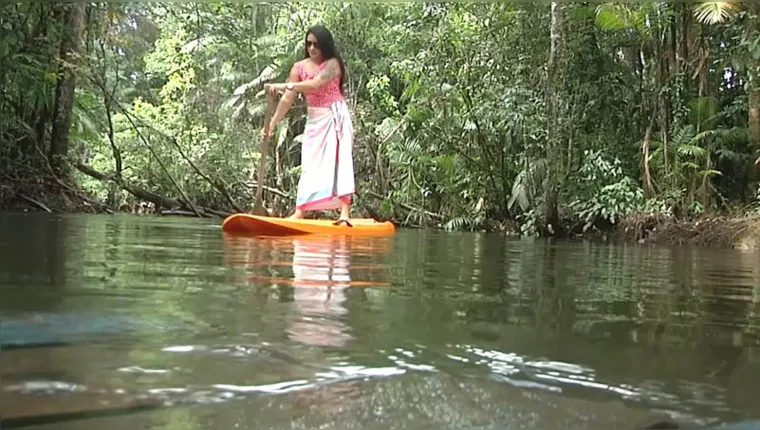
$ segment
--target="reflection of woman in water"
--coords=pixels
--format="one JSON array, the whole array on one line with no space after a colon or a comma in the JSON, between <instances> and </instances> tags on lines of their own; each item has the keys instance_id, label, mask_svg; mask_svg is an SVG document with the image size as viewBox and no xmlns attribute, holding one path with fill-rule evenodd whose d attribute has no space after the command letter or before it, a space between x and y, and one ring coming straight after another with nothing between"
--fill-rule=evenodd
<instances>
[{"instance_id":1,"label":"reflection of woman in water","mask_svg":"<svg viewBox=\"0 0 760 430\"><path fill-rule=\"evenodd\" d=\"M263 306L270 289L261 287L276 285L290 285L294 286L293 315L288 318L287 336L292 340L306 344L320 346L342 346L352 339L349 328L341 321L347 316L345 289L349 287L375 287L388 286L388 264L376 259L391 253L393 240L386 237L347 237L343 236L325 237L314 236L291 238L282 238L253 242L250 238L225 237L225 243L228 248L225 254L226 265L236 269L229 274L233 283L243 282L256 287L253 294L261 300L259 304ZM351 256L366 261L360 266L354 266L361 270L358 281L352 279L349 269ZM281 265L292 266L293 278L281 277ZM285 262L281 258L292 253L292 260Z\"/></svg>"},{"instance_id":2,"label":"reflection of woman in water","mask_svg":"<svg viewBox=\"0 0 760 430\"><path fill-rule=\"evenodd\" d=\"M316 346L344 346L352 337L348 332L348 327L339 320L348 312L344 305L346 300L345 289L350 287L351 280L349 271L350 259L350 250L346 242L351 239L344 237L337 237L322 240L308 239L293 239L293 270L294 302L297 312L288 331L290 339L303 343Z\"/></svg>"}]
</instances>

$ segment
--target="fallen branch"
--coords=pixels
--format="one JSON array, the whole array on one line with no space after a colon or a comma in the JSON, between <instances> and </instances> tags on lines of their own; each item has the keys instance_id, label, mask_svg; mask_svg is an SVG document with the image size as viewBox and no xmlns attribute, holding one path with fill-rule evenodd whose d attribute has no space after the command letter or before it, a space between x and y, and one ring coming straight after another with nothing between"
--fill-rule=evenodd
<instances>
[{"instance_id":1,"label":"fallen branch","mask_svg":"<svg viewBox=\"0 0 760 430\"><path fill-rule=\"evenodd\" d=\"M179 184L169 172L162 160L158 156L152 146L144 136L137 125L133 120L133 116L126 110L114 96L106 91L104 91L104 95L108 96L109 99L114 102L119 109L125 116L140 140L148 150L180 194L185 204L199 216L201 216L195 207ZM96 176L90 175L94 170L86 166L80 162L75 165L82 172L98 179ZM113 178L111 179L128 191L134 194L130 189L126 188L124 182L120 183L121 178ZM142 194L143 190L135 188L135 191ZM136 195L136 197L153 202L148 198L144 198ZM84 171L79 167L85 167Z\"/></svg>"},{"instance_id":2,"label":"fallen branch","mask_svg":"<svg viewBox=\"0 0 760 430\"><path fill-rule=\"evenodd\" d=\"M182 203L181 201L163 196L126 182L123 178L115 174L108 174L100 172L91 167L80 162L74 165L79 171L93 178L106 182L113 182L126 191L141 200L154 204L157 209L166 208L160 214L165 215L190 216L208 218L217 217L224 218L230 215L230 213L213 209L196 206L189 208Z\"/></svg>"},{"instance_id":3,"label":"fallen branch","mask_svg":"<svg viewBox=\"0 0 760 430\"><path fill-rule=\"evenodd\" d=\"M116 175L112 174L105 174L96 170L80 162L74 165L79 171L95 179L108 182L114 182L123 189L139 199L152 203L158 208L177 209L183 207L180 201L162 196L128 183Z\"/></svg>"},{"instance_id":4,"label":"fallen branch","mask_svg":"<svg viewBox=\"0 0 760 430\"><path fill-rule=\"evenodd\" d=\"M190 165L193 170L220 193L236 211L241 212L243 211L236 203L228 191L228 184L225 183L223 179L217 177L213 179L205 173L187 156L179 143L175 138L164 133L134 115L133 118L141 123L153 131L172 142L183 159ZM127 112L123 107L119 106L125 116L129 116L133 114Z\"/></svg>"},{"instance_id":5,"label":"fallen branch","mask_svg":"<svg viewBox=\"0 0 760 430\"><path fill-rule=\"evenodd\" d=\"M173 177L155 152L152 146L138 129L132 118L127 111L120 104L116 104L125 115L127 119L134 128L136 133L145 146L146 146L164 172L180 194L184 202L192 211L196 213L199 218L201 215L190 200L184 191Z\"/></svg>"},{"instance_id":6,"label":"fallen branch","mask_svg":"<svg viewBox=\"0 0 760 430\"><path fill-rule=\"evenodd\" d=\"M84 195L78 190L65 183L58 177L54 177L57 184L66 189L73 194L86 203L92 206L98 206L104 211L109 214L114 214L114 211L110 209L107 205L101 202L96 201Z\"/></svg>"},{"instance_id":7,"label":"fallen branch","mask_svg":"<svg viewBox=\"0 0 760 430\"><path fill-rule=\"evenodd\" d=\"M106 212L110 214L114 214L114 212L104 204L93 200L84 195L77 189L67 184L57 176L51 165L47 156L41 149L39 145L34 145L37 153L42 161L47 172L50 176L58 185L67 190L76 196L81 200L93 206L99 206Z\"/></svg>"},{"instance_id":8,"label":"fallen branch","mask_svg":"<svg viewBox=\"0 0 760 430\"><path fill-rule=\"evenodd\" d=\"M194 171L206 181L224 197L236 211L241 212L243 211L236 203L228 191L228 185L220 178L213 179L208 175L202 171L197 166L185 153L178 141L173 137L166 134L156 128L143 119L138 117L122 106L121 102L116 99L113 94L107 92L103 89L104 92L125 116L133 127L138 136L146 145L164 171L180 193L188 205L195 211L195 209L183 191L169 173L146 140L140 132L139 128L135 122L139 122L143 126L163 137L171 141L178 151L180 155L191 167Z\"/></svg>"},{"instance_id":9,"label":"fallen branch","mask_svg":"<svg viewBox=\"0 0 760 430\"><path fill-rule=\"evenodd\" d=\"M28 202L33 204L42 210L49 213L52 213L52 210L51 210L45 205L37 200L27 196L19 192L18 196Z\"/></svg>"}]
</instances>

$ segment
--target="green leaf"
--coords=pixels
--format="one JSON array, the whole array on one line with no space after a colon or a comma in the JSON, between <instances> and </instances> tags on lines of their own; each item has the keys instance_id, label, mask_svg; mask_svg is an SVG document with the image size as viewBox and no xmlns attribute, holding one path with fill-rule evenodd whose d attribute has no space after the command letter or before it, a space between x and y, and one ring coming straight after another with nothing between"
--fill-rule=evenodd
<instances>
[{"instance_id":1,"label":"green leaf","mask_svg":"<svg viewBox=\"0 0 760 430\"><path fill-rule=\"evenodd\" d=\"M630 24L625 15L624 9L614 5L604 4L597 7L596 23L599 27L605 30L620 30L629 28Z\"/></svg>"}]
</instances>

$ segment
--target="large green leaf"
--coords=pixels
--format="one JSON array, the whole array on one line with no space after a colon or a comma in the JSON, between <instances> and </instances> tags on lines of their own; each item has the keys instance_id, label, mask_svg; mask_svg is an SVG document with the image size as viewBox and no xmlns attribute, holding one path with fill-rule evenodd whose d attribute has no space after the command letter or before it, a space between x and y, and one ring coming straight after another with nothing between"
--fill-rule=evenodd
<instances>
[{"instance_id":1,"label":"large green leaf","mask_svg":"<svg viewBox=\"0 0 760 430\"><path fill-rule=\"evenodd\" d=\"M627 6L606 3L597 7L596 24L601 28L605 30L623 30L631 27L630 17L631 13Z\"/></svg>"}]
</instances>

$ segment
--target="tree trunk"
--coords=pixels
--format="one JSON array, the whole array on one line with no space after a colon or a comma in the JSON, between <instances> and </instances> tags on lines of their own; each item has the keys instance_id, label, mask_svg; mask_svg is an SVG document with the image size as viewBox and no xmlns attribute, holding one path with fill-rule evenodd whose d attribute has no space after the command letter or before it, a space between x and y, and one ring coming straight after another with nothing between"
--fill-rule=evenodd
<instances>
[{"instance_id":1,"label":"tree trunk","mask_svg":"<svg viewBox=\"0 0 760 430\"><path fill-rule=\"evenodd\" d=\"M681 3L682 32L681 35L681 66L683 70L687 70L691 51L691 45L693 42L693 9L690 3Z\"/></svg>"},{"instance_id":2,"label":"tree trunk","mask_svg":"<svg viewBox=\"0 0 760 430\"><path fill-rule=\"evenodd\" d=\"M60 47L58 80L55 95L51 142L49 153L49 158L52 166L57 174L65 174L65 160L68 150L76 83L76 73L74 68L80 49L80 41L83 30L85 3L75 2L64 4L64 9L62 38Z\"/></svg>"},{"instance_id":3,"label":"tree trunk","mask_svg":"<svg viewBox=\"0 0 760 430\"><path fill-rule=\"evenodd\" d=\"M561 118L560 109L562 105L560 98L560 92L563 70L564 44L562 3L557 2L551 2L550 53L547 64L547 79L546 100L548 131L546 151L547 162L547 181L545 195L545 211L546 232L551 235L557 234L560 227L558 210L559 166L561 158L561 129L560 124Z\"/></svg>"},{"instance_id":4,"label":"tree trunk","mask_svg":"<svg viewBox=\"0 0 760 430\"><path fill-rule=\"evenodd\" d=\"M751 54L750 59L751 63L749 69L748 107L749 111L748 124L750 135L751 143L754 150L760 149L760 61L756 60L753 61ZM756 3L750 6L750 12L749 33L746 40L755 40L760 37L758 33L758 26L760 26L760 5Z\"/></svg>"},{"instance_id":5,"label":"tree trunk","mask_svg":"<svg viewBox=\"0 0 760 430\"><path fill-rule=\"evenodd\" d=\"M40 162L44 166L44 160L36 160L40 150L43 154L48 152L48 143L46 139L50 117L50 110L44 102L30 103L23 92L24 88L18 88L18 97L20 108L17 113L22 122L33 127L34 133L25 133L20 142L20 151L25 156ZM51 39L55 37L52 30L54 24L49 21L57 22L61 20L62 15L56 6L43 3L36 5L30 5L26 12L31 20L36 16L37 20L25 36L24 43L20 48L19 54L38 55L46 61L56 61L52 56L44 55L44 48L34 44L39 40L46 40L50 44L56 43Z\"/></svg>"},{"instance_id":6,"label":"tree trunk","mask_svg":"<svg viewBox=\"0 0 760 430\"><path fill-rule=\"evenodd\" d=\"M670 117L670 100L668 94L663 89L668 85L667 70L667 64L662 56L663 49L659 41L653 42L657 48L658 58L654 60L657 62L657 75L656 77L657 85L655 97L657 97L659 102L661 125L663 148L663 155L665 172L669 171L668 149L670 134L670 128L671 124Z\"/></svg>"},{"instance_id":7,"label":"tree trunk","mask_svg":"<svg viewBox=\"0 0 760 430\"><path fill-rule=\"evenodd\" d=\"M643 139L642 152L644 169L643 188L644 198L647 199L654 197L655 193L651 174L650 163L650 148L653 130L655 123L655 112L654 110L650 117L650 122L646 130L644 140Z\"/></svg>"},{"instance_id":8,"label":"tree trunk","mask_svg":"<svg viewBox=\"0 0 760 430\"><path fill-rule=\"evenodd\" d=\"M753 85L750 78L750 83L748 91L748 105L749 113L748 124L750 139L750 148L755 154L760 147L760 88L757 84ZM755 197L758 189L758 166L760 163L760 156L754 163L750 163L747 169L747 182L745 199L751 199Z\"/></svg>"},{"instance_id":9,"label":"tree trunk","mask_svg":"<svg viewBox=\"0 0 760 430\"><path fill-rule=\"evenodd\" d=\"M676 15L674 10L668 21L668 34L666 37L667 43L666 54L668 62L669 76L674 76L678 73L677 52L677 34Z\"/></svg>"},{"instance_id":10,"label":"tree trunk","mask_svg":"<svg viewBox=\"0 0 760 430\"><path fill-rule=\"evenodd\" d=\"M748 69L748 124L750 139L750 148L756 153L760 146L760 61L754 60L751 55L747 55L750 62ZM749 22L748 33L746 39L751 41L758 37L758 27L760 24L760 4L750 2L748 6L749 12ZM754 196L757 191L758 161L749 165L749 196Z\"/></svg>"}]
</instances>

